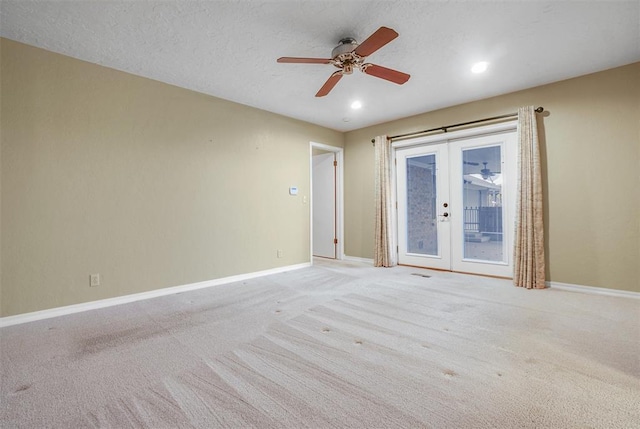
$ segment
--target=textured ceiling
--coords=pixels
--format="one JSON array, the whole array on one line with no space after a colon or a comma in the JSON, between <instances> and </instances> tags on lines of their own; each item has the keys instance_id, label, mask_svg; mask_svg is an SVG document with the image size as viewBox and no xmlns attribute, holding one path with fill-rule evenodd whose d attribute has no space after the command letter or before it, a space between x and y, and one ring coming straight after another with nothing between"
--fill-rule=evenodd
<instances>
[{"instance_id":1,"label":"textured ceiling","mask_svg":"<svg viewBox=\"0 0 640 429\"><path fill-rule=\"evenodd\" d=\"M640 60L640 2L634 1L310 1L10 1L0 1L0 34L4 37L66 55L332 128L345 131L631 63ZM410 79L403 87L357 72L342 79L326 98L313 97L335 68L330 65L277 64L279 56L329 57L332 49L343 36L362 41L381 26L393 27L401 36L370 56L367 61L412 74ZM489 70L480 76L469 73L471 64L482 59L490 63ZM363 101L363 108L354 112L349 105L356 99Z\"/></svg>"}]
</instances>

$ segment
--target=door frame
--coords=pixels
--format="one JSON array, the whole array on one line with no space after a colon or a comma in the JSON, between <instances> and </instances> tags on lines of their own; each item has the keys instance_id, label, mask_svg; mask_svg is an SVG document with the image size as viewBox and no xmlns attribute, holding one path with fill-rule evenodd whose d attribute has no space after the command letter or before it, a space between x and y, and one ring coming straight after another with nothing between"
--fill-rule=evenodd
<instances>
[{"instance_id":1,"label":"door frame","mask_svg":"<svg viewBox=\"0 0 640 429\"><path fill-rule=\"evenodd\" d=\"M444 133L417 137L391 143L392 169L391 179L392 193L392 201L397 202L397 164L396 151L400 149L404 149L413 147L449 143L455 140L479 137L508 132L512 132L517 131L518 120L513 120L500 123L476 127L450 132L444 131ZM394 216L392 216L392 242L396 249L396 261L399 256L398 237L399 230L398 219L398 215L394 209Z\"/></svg>"},{"instance_id":2,"label":"door frame","mask_svg":"<svg viewBox=\"0 0 640 429\"><path fill-rule=\"evenodd\" d=\"M336 248L336 259L341 261L344 257L344 231L343 176L344 169L343 166L343 148L311 141L309 147L309 168L310 186L309 190L310 194L309 219L310 223L309 234L309 258L312 265L313 263L313 149L319 149L334 153L337 163L335 182L336 220L336 237L338 241Z\"/></svg>"}]
</instances>

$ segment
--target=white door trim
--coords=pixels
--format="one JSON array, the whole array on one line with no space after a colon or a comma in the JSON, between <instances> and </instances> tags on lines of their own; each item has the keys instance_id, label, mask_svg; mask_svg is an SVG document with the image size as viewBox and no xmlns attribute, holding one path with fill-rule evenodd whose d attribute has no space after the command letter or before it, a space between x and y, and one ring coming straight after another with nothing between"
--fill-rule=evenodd
<instances>
[{"instance_id":1,"label":"white door trim","mask_svg":"<svg viewBox=\"0 0 640 429\"><path fill-rule=\"evenodd\" d=\"M341 260L344 258L344 232L343 175L344 171L343 160L344 158L343 153L344 149L342 148L324 144L311 141L309 147L309 154L310 194L309 219L310 219L309 240L310 245L309 252L309 259L313 264L313 149L319 149L335 153L337 163L336 176L336 207L337 217L336 232L338 243L336 250L336 259Z\"/></svg>"},{"instance_id":2,"label":"white door trim","mask_svg":"<svg viewBox=\"0 0 640 429\"><path fill-rule=\"evenodd\" d=\"M399 148L403 148L411 146L422 145L436 143L442 143L457 139L471 137L479 137L483 135L500 133L506 131L512 131L517 129L517 120L502 123L466 129L439 134L424 136L393 142L391 146L393 151Z\"/></svg>"}]
</instances>

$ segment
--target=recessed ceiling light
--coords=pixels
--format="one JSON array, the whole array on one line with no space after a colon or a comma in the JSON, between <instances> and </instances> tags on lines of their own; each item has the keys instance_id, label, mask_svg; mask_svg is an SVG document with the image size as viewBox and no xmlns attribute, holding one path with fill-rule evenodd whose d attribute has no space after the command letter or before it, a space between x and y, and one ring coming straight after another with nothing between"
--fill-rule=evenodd
<instances>
[{"instance_id":1,"label":"recessed ceiling light","mask_svg":"<svg viewBox=\"0 0 640 429\"><path fill-rule=\"evenodd\" d=\"M349 122L350 120L350 118L346 117L345 116L342 120L344 121L342 122Z\"/></svg>"},{"instance_id":2,"label":"recessed ceiling light","mask_svg":"<svg viewBox=\"0 0 640 429\"><path fill-rule=\"evenodd\" d=\"M486 71L488 66L488 62L484 61L482 61L474 64L471 69L472 73L476 73L476 74L485 72Z\"/></svg>"},{"instance_id":3,"label":"recessed ceiling light","mask_svg":"<svg viewBox=\"0 0 640 429\"><path fill-rule=\"evenodd\" d=\"M354 109L360 109L362 107L362 103L361 102L356 100L351 104L351 108Z\"/></svg>"}]
</instances>

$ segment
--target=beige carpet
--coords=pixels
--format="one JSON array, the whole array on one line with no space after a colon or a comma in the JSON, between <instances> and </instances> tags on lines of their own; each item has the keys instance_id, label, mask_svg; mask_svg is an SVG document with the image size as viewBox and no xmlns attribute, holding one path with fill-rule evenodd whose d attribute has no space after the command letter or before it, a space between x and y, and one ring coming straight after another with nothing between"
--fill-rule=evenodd
<instances>
[{"instance_id":1,"label":"beige carpet","mask_svg":"<svg viewBox=\"0 0 640 429\"><path fill-rule=\"evenodd\" d=\"M259 279L0 329L1 367L0 428L22 428L423 428L640 428L640 300L549 290L526 290L512 287L508 281L406 268L376 269L360 263L317 261L314 267ZM431 274L429 279L412 273Z\"/></svg>"}]
</instances>

